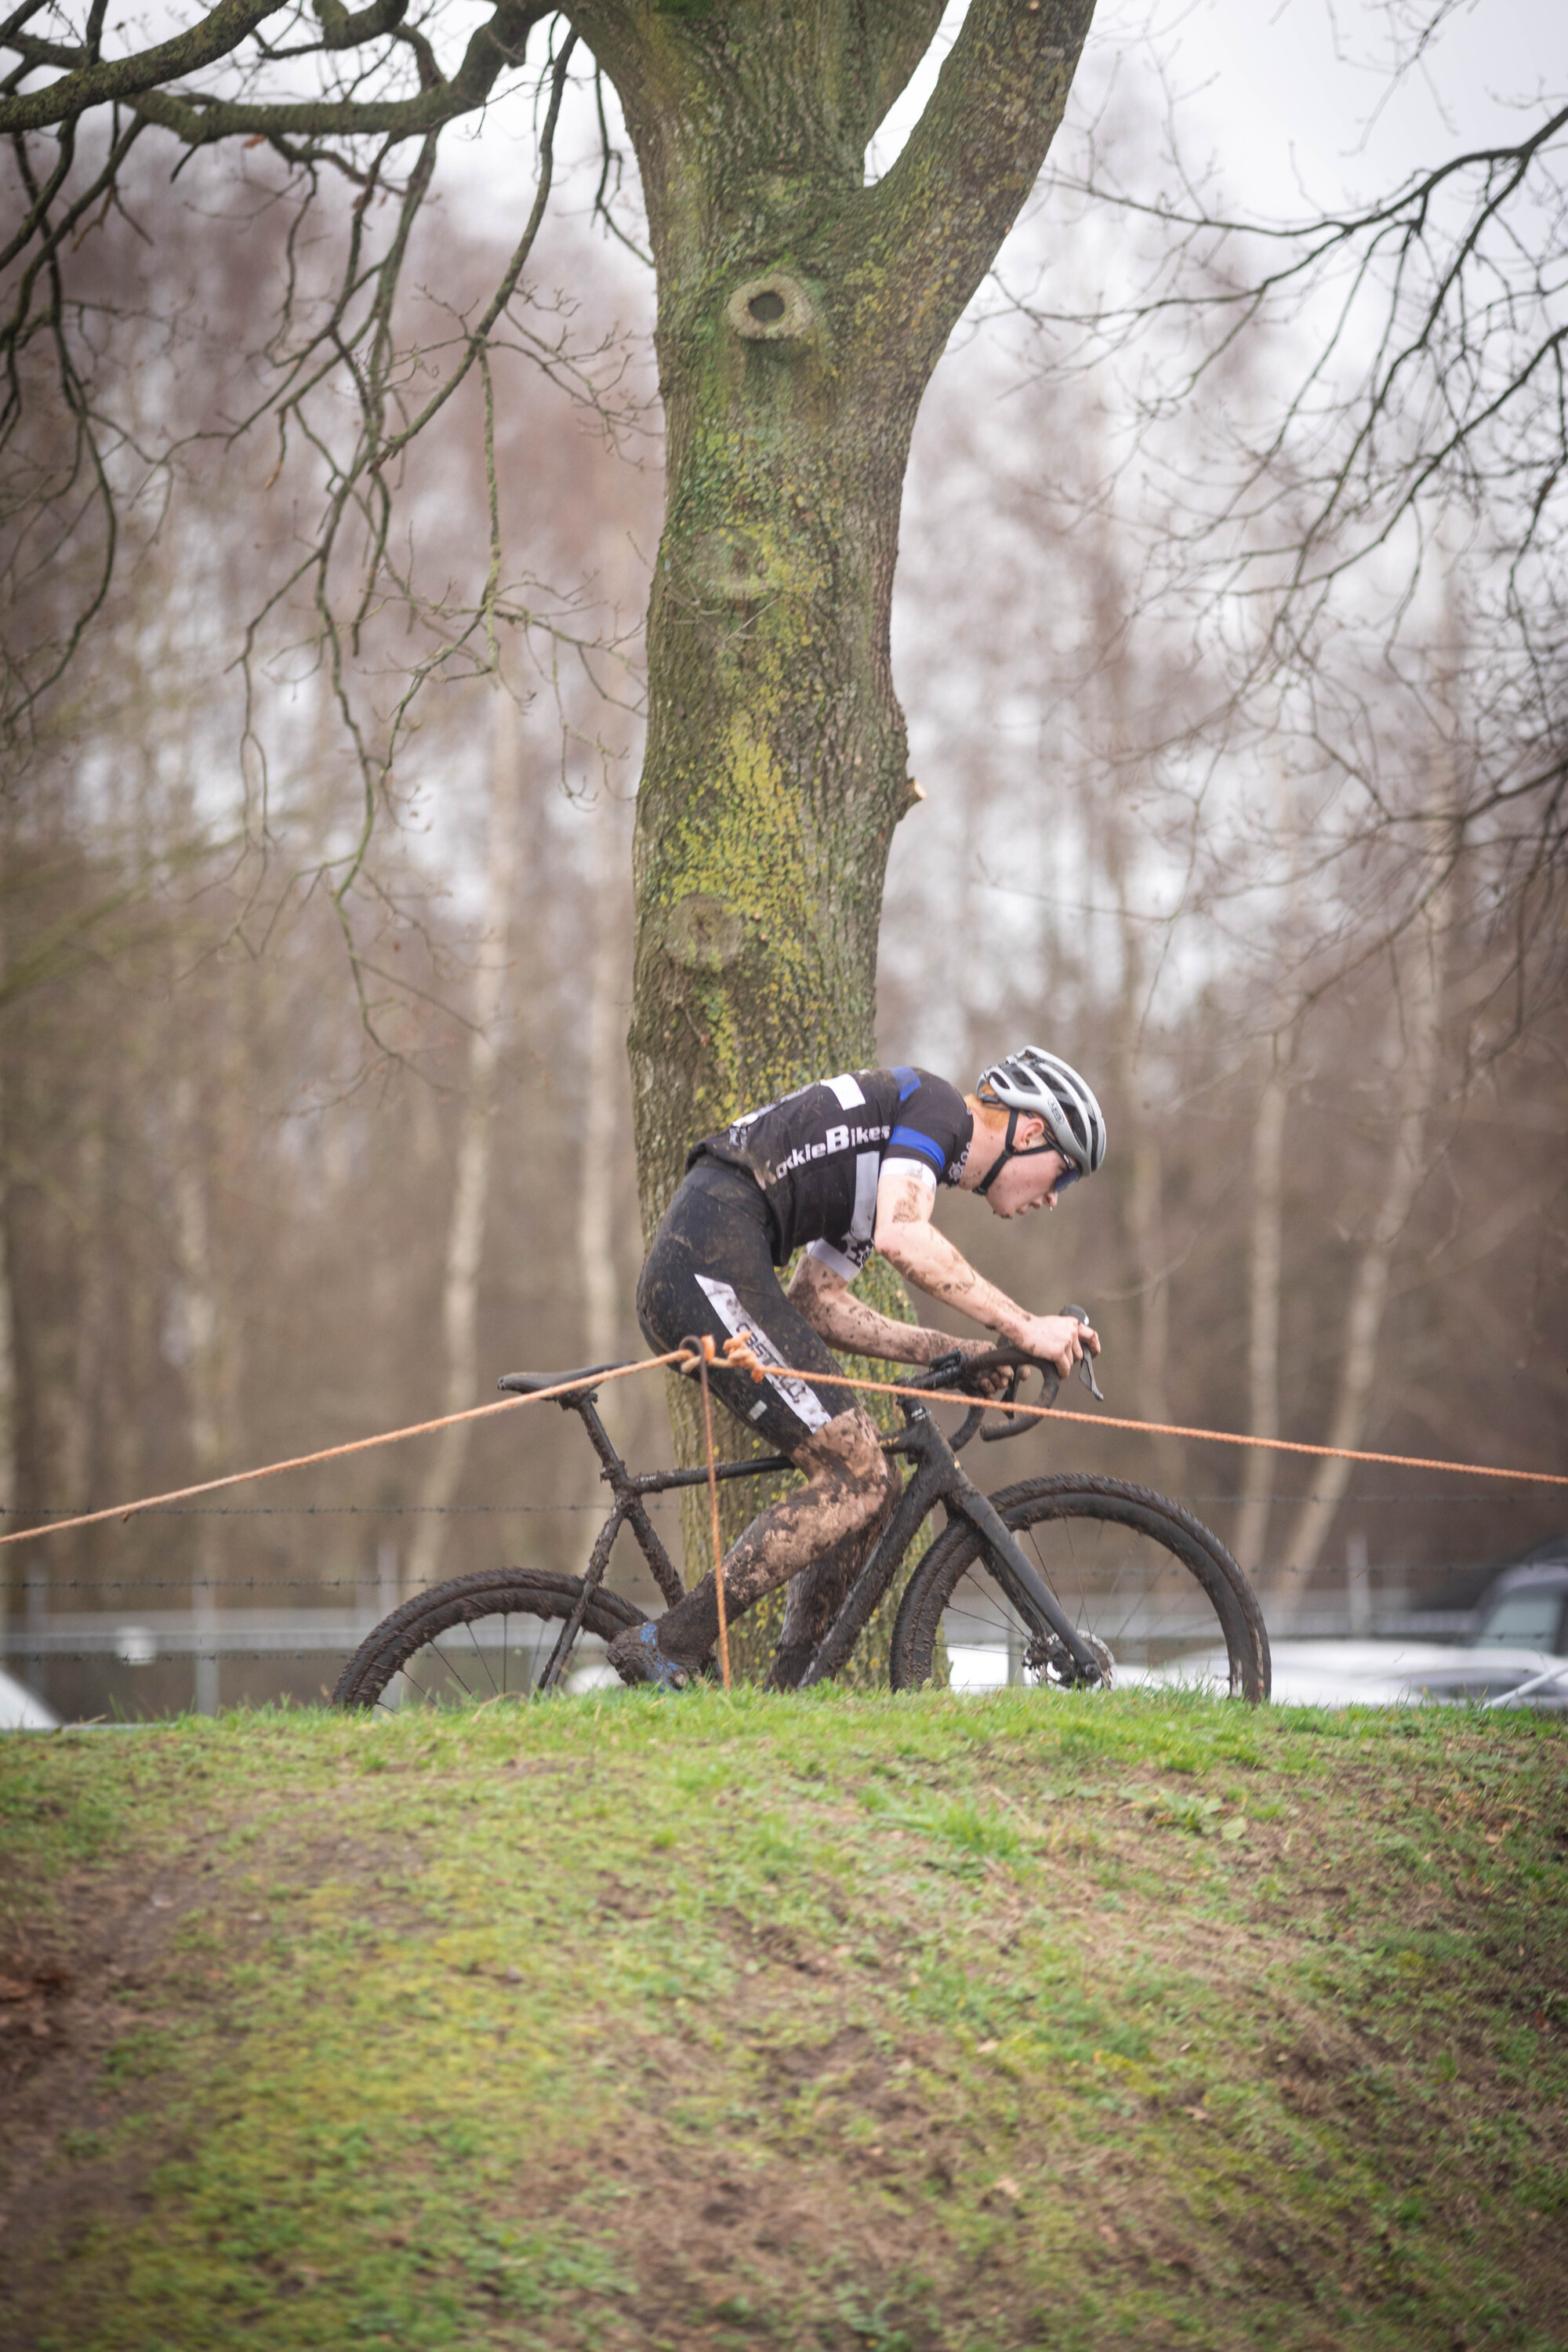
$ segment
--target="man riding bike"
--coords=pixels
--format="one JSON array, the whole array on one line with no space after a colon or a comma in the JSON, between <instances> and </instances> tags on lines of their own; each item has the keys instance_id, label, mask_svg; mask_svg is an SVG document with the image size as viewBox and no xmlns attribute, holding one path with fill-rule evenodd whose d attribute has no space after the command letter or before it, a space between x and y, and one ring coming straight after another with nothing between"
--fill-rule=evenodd
<instances>
[{"instance_id":1,"label":"man riding bike","mask_svg":"<svg viewBox=\"0 0 1568 2352\"><path fill-rule=\"evenodd\" d=\"M722 1340L745 1330L759 1361L784 1368L756 1384L745 1370L714 1367L713 1392L805 1475L806 1484L760 1514L723 1560L726 1614L731 1622L769 1590L793 1578L769 1682L794 1687L867 1556L900 1491L900 1476L865 1409L817 1377L837 1372L830 1347L904 1365L930 1364L956 1344L945 1332L893 1321L852 1296L849 1286L874 1248L913 1285L1062 1372L1100 1344L1091 1326L1026 1311L977 1273L931 1222L939 1182L977 1194L1005 1220L1055 1204L1060 1193L1105 1160L1106 1123L1088 1084L1060 1058L1032 1045L985 1069L968 1097L940 1077L909 1066L842 1074L765 1105L691 1147L684 1177L648 1252L637 1289L639 1324L660 1353L700 1333ZM717 1594L710 1573L657 1623L634 1626L611 1643L607 1657L624 1680L680 1689L700 1670L718 1636ZM774 1274L805 1245L786 1296Z\"/></svg>"}]
</instances>

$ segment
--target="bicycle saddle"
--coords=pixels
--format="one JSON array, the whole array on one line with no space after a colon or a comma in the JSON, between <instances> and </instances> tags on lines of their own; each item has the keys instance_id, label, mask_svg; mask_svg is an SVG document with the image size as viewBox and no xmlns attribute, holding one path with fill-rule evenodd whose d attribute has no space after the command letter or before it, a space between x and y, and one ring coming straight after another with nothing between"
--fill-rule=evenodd
<instances>
[{"instance_id":1,"label":"bicycle saddle","mask_svg":"<svg viewBox=\"0 0 1568 2352\"><path fill-rule=\"evenodd\" d=\"M502 1376L496 1383L500 1391L526 1396L543 1390L585 1383L607 1372L625 1369L621 1364L605 1363L570 1370L534 1373L519 1372Z\"/></svg>"}]
</instances>

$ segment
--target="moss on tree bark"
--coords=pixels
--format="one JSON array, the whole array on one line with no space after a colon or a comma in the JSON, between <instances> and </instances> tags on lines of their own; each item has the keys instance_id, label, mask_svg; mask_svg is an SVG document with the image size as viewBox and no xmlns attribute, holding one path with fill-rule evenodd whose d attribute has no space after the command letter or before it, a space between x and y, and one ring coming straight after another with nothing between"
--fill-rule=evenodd
<instances>
[{"instance_id":1,"label":"moss on tree bark","mask_svg":"<svg viewBox=\"0 0 1568 2352\"><path fill-rule=\"evenodd\" d=\"M648 619L649 719L635 848L636 978L630 1035L641 1201L649 1231L676 1185L689 1142L788 1086L874 1057L874 968L884 874L893 828L912 803L904 722L891 678L889 624L902 487L913 420L931 371L1034 182L1056 128L1091 14L1091 0L974 0L921 120L893 169L872 188L863 184L866 145L935 35L941 0L584 0L571 17L617 86L640 166L658 280L658 352L668 431L667 511Z\"/></svg>"},{"instance_id":2,"label":"moss on tree bark","mask_svg":"<svg viewBox=\"0 0 1568 2352\"><path fill-rule=\"evenodd\" d=\"M913 803L905 725L891 676L889 618L902 488L914 419L931 370L1032 187L1061 115L1093 0L974 0L922 117L894 167L872 188L864 184L866 147L936 34L940 0L584 0L571 18L617 87L640 167L658 283L658 354L667 426L667 509L647 620L648 730L635 842L636 960L630 1051L642 1215L651 1237L693 1139L793 1086L875 1060L875 962L886 865L894 826ZM700 1458L698 1418L674 1382L671 1417L682 1458ZM760 1665L772 1637L765 1607L736 1643L742 1667ZM726 1540L765 1498L731 1487L723 1495ZM687 1517L692 1572L708 1565L707 1507ZM724 1451L750 1450L753 1438L724 1415ZM889 1609L867 1639L886 1647Z\"/></svg>"}]
</instances>

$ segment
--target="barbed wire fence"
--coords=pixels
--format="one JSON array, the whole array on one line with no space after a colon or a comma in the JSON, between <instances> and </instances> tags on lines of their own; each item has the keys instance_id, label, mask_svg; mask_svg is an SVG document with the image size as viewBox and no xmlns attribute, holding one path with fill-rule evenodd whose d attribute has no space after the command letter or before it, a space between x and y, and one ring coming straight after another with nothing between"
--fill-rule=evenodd
<instances>
[{"instance_id":1,"label":"barbed wire fence","mask_svg":"<svg viewBox=\"0 0 1568 2352\"><path fill-rule=\"evenodd\" d=\"M0 1623L0 1659L16 1658L40 1697L54 1665L144 1668L182 1659L194 1664L195 1711L217 1711L222 1661L268 1657L273 1668L310 1666L351 1651L392 1608L439 1579L405 1585L398 1546L383 1535L374 1561L339 1574L57 1576L29 1562L22 1620ZM530 1519L605 1515L603 1500L256 1504L200 1501L214 1490L359 1453L447 1425L563 1396L585 1384L568 1377L563 1387L412 1426L124 1506L87 1513L43 1506L0 1506L0 1518L28 1522L0 1535L0 1547L114 1519L335 1520ZM1384 1570L1381 1611L1373 1606L1373 1569L1363 1539L1349 1549L1343 1571L1270 1565L1257 1571L1265 1614L1298 1575L1317 1582L1317 1613L1303 1612L1300 1586L1286 1606L1291 1633L1457 1633L1468 1620L1465 1610L1410 1606L1408 1571ZM1431 1493L1350 1489L1339 1502L1362 1509L1438 1501L1449 1506L1494 1502L1496 1483L1468 1493L1447 1486ZM1455 1463L1457 1474L1568 1486L1563 1475ZM1030 1418L1154 1430L1121 1418L1015 1405ZM1240 1489L1184 1492L1176 1500L1205 1508L1239 1504ZM276 1605L285 1594L353 1594L353 1605ZM605 1370L599 1382L676 1362L679 1352ZM1417 1570L1425 1584L1478 1572L1474 1562ZM1260 1442L1232 1433L1191 1430L1181 1433L1247 1447ZM644 1496L645 1507L678 1513L674 1492ZM1271 1451L1324 1455L1334 1450L1285 1442ZM153 1595L181 1594L183 1608L147 1606ZM89 1602L62 1611L53 1604L66 1594L90 1595ZM219 1594L247 1596L247 1606L220 1608ZM880 1389L889 1384L846 1378L846 1389ZM1451 1465L1412 1458L1409 1468L1443 1471ZM1361 1461L1402 1464L1405 1457L1362 1454ZM1300 1505L1302 1495L1270 1494L1269 1502Z\"/></svg>"},{"instance_id":2,"label":"barbed wire fence","mask_svg":"<svg viewBox=\"0 0 1568 2352\"><path fill-rule=\"evenodd\" d=\"M153 1699L148 1668L164 1668L153 1714L216 1713L234 1670L243 1671L246 1699L259 1704L308 1681L307 1699L329 1687L321 1668L340 1663L392 1608L437 1580L406 1582L396 1541L384 1534L363 1561L307 1574L265 1572L171 1576L151 1570L128 1574L30 1578L25 1612L0 1629L0 1662L47 1700L62 1669L73 1669L71 1698L94 1716L136 1708ZM1321 1638L1341 1634L1450 1638L1468 1624L1468 1609L1453 1606L1443 1588L1480 1574L1473 1561L1405 1567L1352 1557L1344 1566L1310 1570L1307 1607L1292 1602L1292 1632ZM138 1514L157 1520L395 1525L435 1516L454 1523L601 1521L605 1508L601 1501L501 1502L399 1503L196 1504ZM1349 1492L1342 1500L1355 1510L1495 1501L1484 1490L1409 1493L1369 1488ZM1284 1562L1258 1571L1266 1616L1299 1570ZM1236 1507L1238 1489L1196 1488L1174 1496L1193 1509ZM647 1507L679 1522L679 1496L647 1496ZM36 1507L25 1516L34 1522L68 1516L64 1508ZM1271 1494L1270 1502L1299 1507L1299 1491ZM0 1524L24 1515L0 1505Z\"/></svg>"}]
</instances>

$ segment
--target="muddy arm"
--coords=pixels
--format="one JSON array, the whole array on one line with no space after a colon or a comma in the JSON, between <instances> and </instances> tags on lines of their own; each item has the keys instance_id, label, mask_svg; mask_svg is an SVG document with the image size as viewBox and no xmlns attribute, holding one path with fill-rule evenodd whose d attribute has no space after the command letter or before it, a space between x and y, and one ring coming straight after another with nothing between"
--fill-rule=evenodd
<instances>
[{"instance_id":1,"label":"muddy arm","mask_svg":"<svg viewBox=\"0 0 1568 2352\"><path fill-rule=\"evenodd\" d=\"M789 1297L814 1329L834 1349L890 1362L919 1365L929 1364L961 1343L942 1332L894 1320L857 1297L843 1279L821 1260L807 1255L802 1256L789 1287Z\"/></svg>"}]
</instances>

